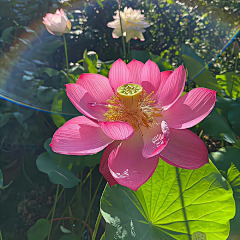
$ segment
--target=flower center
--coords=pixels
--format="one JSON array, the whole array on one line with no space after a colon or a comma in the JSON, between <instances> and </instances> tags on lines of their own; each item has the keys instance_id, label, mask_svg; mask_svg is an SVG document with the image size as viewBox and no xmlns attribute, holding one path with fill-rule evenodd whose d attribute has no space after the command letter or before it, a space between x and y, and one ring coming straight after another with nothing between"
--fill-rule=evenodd
<instances>
[{"instance_id":1,"label":"flower center","mask_svg":"<svg viewBox=\"0 0 240 240\"><path fill-rule=\"evenodd\" d=\"M107 121L122 121L127 122L132 125L135 130L139 130L141 134L141 127L151 128L158 123L155 117L162 117L161 113L162 109L158 108L155 103L155 100L152 99L153 92L149 94L145 91L143 89L140 85L136 84L126 84L121 86L117 88L117 93L110 98L112 99L107 100L109 110L104 114Z\"/></svg>"}]
</instances>

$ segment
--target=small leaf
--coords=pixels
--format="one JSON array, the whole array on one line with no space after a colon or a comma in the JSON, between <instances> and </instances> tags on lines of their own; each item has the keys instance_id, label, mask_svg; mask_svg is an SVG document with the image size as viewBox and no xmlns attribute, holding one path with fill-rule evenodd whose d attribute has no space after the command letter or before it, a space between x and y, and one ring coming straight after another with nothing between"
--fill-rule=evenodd
<instances>
[{"instance_id":1,"label":"small leaf","mask_svg":"<svg viewBox=\"0 0 240 240\"><path fill-rule=\"evenodd\" d=\"M30 81L34 79L34 76L25 75L22 77L22 81Z\"/></svg>"},{"instance_id":2,"label":"small leaf","mask_svg":"<svg viewBox=\"0 0 240 240\"><path fill-rule=\"evenodd\" d=\"M61 73L57 70L53 68L45 67L41 67L39 68L38 69L38 74L41 76L43 76L43 74L47 74L47 76L52 77L56 76Z\"/></svg>"},{"instance_id":3,"label":"small leaf","mask_svg":"<svg viewBox=\"0 0 240 240\"><path fill-rule=\"evenodd\" d=\"M54 124L59 128L60 127L66 122L65 118L61 115L56 114L57 112L62 113L62 105L64 97L65 96L64 91L62 91L58 93L54 98L51 109L51 112L53 112L53 114L51 114Z\"/></svg>"},{"instance_id":4,"label":"small leaf","mask_svg":"<svg viewBox=\"0 0 240 240\"><path fill-rule=\"evenodd\" d=\"M9 120L12 115L12 113L3 113L5 114L0 114L0 127L3 127Z\"/></svg>"},{"instance_id":5,"label":"small leaf","mask_svg":"<svg viewBox=\"0 0 240 240\"><path fill-rule=\"evenodd\" d=\"M87 48L84 52L83 58L84 62L83 60L83 66L85 71L91 73L98 73L97 66L98 54L97 56L96 52L91 51L87 52Z\"/></svg>"},{"instance_id":6,"label":"small leaf","mask_svg":"<svg viewBox=\"0 0 240 240\"><path fill-rule=\"evenodd\" d=\"M60 226L60 229L63 233L68 234L72 232L63 226Z\"/></svg>"},{"instance_id":7,"label":"small leaf","mask_svg":"<svg viewBox=\"0 0 240 240\"><path fill-rule=\"evenodd\" d=\"M42 153L38 158L36 162L38 170L42 172L47 173L51 182L55 184L60 184L65 188L72 188L76 186L80 181L80 179L76 178L74 174L70 171L57 165L52 159L50 154L46 152L44 153Z\"/></svg>"},{"instance_id":8,"label":"small leaf","mask_svg":"<svg viewBox=\"0 0 240 240\"><path fill-rule=\"evenodd\" d=\"M35 225L28 230L28 240L46 240L44 239L48 236L50 228L50 223L45 219L41 219L37 221Z\"/></svg>"},{"instance_id":9,"label":"small leaf","mask_svg":"<svg viewBox=\"0 0 240 240\"><path fill-rule=\"evenodd\" d=\"M37 96L41 102L46 103L48 103L52 101L57 94L58 92L57 90L51 87L42 86L39 86L38 90L37 88Z\"/></svg>"}]
</instances>

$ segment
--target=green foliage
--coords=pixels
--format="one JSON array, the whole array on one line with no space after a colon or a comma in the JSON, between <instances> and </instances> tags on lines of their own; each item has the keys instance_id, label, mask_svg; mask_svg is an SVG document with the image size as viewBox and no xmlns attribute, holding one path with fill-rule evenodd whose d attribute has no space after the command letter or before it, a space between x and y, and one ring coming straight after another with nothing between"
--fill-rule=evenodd
<instances>
[{"instance_id":1,"label":"green foliage","mask_svg":"<svg viewBox=\"0 0 240 240\"><path fill-rule=\"evenodd\" d=\"M74 156L58 154L52 151L51 147L48 145L51 143L51 139L47 139L44 144L44 148L48 151L41 154L37 159L36 163L39 170L44 173L48 174L50 181L55 184L61 184L65 188L71 188L77 185L80 181L75 175L82 171L84 167L92 167L100 163L102 152L94 155L84 156Z\"/></svg>"},{"instance_id":2,"label":"green foliage","mask_svg":"<svg viewBox=\"0 0 240 240\"><path fill-rule=\"evenodd\" d=\"M239 114L239 104L238 100L234 100L227 98L225 98L217 97L217 100L215 108L199 125L201 129L203 129L204 133L214 137L217 139L223 139L228 142L231 143L235 143L236 141L236 133L238 136L239 132L239 122L238 118Z\"/></svg>"},{"instance_id":3,"label":"green foliage","mask_svg":"<svg viewBox=\"0 0 240 240\"><path fill-rule=\"evenodd\" d=\"M44 219L39 219L34 226L31 227L28 231L28 240L46 240L44 239L48 236L50 228L50 224L48 220Z\"/></svg>"},{"instance_id":4,"label":"green foliage","mask_svg":"<svg viewBox=\"0 0 240 240\"><path fill-rule=\"evenodd\" d=\"M48 139L44 144L44 146L47 151L47 152L41 154L38 158L36 163L39 170L40 171L48 174L50 181L55 184L60 184L65 188L71 188L76 186L80 181L69 169L70 168L71 170L71 165L67 159L67 158L71 158L70 157L54 153L51 149L49 145L52 139Z\"/></svg>"},{"instance_id":5,"label":"green foliage","mask_svg":"<svg viewBox=\"0 0 240 240\"><path fill-rule=\"evenodd\" d=\"M3 186L3 175L1 169L0 170L0 188L4 187Z\"/></svg>"},{"instance_id":6,"label":"green foliage","mask_svg":"<svg viewBox=\"0 0 240 240\"><path fill-rule=\"evenodd\" d=\"M58 93L54 98L51 108L51 112L55 113L51 115L54 122L57 127L61 127L66 121L64 117L61 115L56 114L58 111L58 113L62 113L62 105L64 97L65 96L64 91L62 91Z\"/></svg>"},{"instance_id":7,"label":"green foliage","mask_svg":"<svg viewBox=\"0 0 240 240\"><path fill-rule=\"evenodd\" d=\"M218 150L217 152L213 152L209 154L209 156L210 158L219 170L228 171L231 165L231 163L234 163L236 167L240 170L240 149L236 147L232 146L228 146Z\"/></svg>"},{"instance_id":8,"label":"green foliage","mask_svg":"<svg viewBox=\"0 0 240 240\"><path fill-rule=\"evenodd\" d=\"M61 240L79 240L79 237L75 234L66 234L59 239Z\"/></svg>"},{"instance_id":9,"label":"green foliage","mask_svg":"<svg viewBox=\"0 0 240 240\"><path fill-rule=\"evenodd\" d=\"M200 72L203 70L205 66L193 58L187 55L183 55L181 56L184 62L185 67L187 68L188 77L191 81L192 80L197 83L200 87L205 87L214 90L218 92L221 92L221 88L222 89L218 84L217 80L215 79L210 71L206 69L203 72Z\"/></svg>"},{"instance_id":10,"label":"green foliage","mask_svg":"<svg viewBox=\"0 0 240 240\"><path fill-rule=\"evenodd\" d=\"M0 114L0 128L4 126L9 120L12 115L12 113L3 113L5 114Z\"/></svg>"},{"instance_id":11,"label":"green foliage","mask_svg":"<svg viewBox=\"0 0 240 240\"><path fill-rule=\"evenodd\" d=\"M84 52L83 59L83 66L86 72L93 73L98 73L98 71L96 67L97 67L98 55L97 56L96 52L91 51L87 52L87 48Z\"/></svg>"},{"instance_id":12,"label":"green foliage","mask_svg":"<svg viewBox=\"0 0 240 240\"><path fill-rule=\"evenodd\" d=\"M240 91L240 79L239 75L235 74L235 72L227 72L227 73L219 75L216 76L216 80L217 79L219 84L228 96L233 98L235 99L239 97Z\"/></svg>"},{"instance_id":13,"label":"green foliage","mask_svg":"<svg viewBox=\"0 0 240 240\"><path fill-rule=\"evenodd\" d=\"M216 108L203 120L203 121L199 123L200 128L203 129L204 133L214 137L217 139L223 139L228 142L231 143L237 142L236 141L236 139L234 131L232 130L226 117ZM216 124L217 122L217 126Z\"/></svg>"},{"instance_id":14,"label":"green foliage","mask_svg":"<svg viewBox=\"0 0 240 240\"><path fill-rule=\"evenodd\" d=\"M107 185L104 191L101 201L101 211L107 223L106 232L106 239L140 239L143 235L145 239L189 239L188 228L191 235L197 232L201 232L205 233L208 239L214 240L227 239L230 227L229 220L235 216L235 205L231 188L212 163L206 165L197 170L190 170L178 169L160 160L158 167L152 176L136 193L125 187L118 185L111 188Z\"/></svg>"}]
</instances>

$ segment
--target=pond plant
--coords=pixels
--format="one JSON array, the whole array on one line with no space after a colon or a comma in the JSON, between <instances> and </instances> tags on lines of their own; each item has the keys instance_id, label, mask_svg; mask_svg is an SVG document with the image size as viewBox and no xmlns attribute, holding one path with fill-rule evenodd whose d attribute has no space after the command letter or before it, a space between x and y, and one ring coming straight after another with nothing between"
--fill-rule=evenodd
<instances>
[{"instance_id":1,"label":"pond plant","mask_svg":"<svg viewBox=\"0 0 240 240\"><path fill-rule=\"evenodd\" d=\"M227 57L217 57L208 64L186 44L181 42L181 57L176 47L174 51L178 58L172 66L164 57L171 51L166 49L159 56L150 51L152 44L148 37L154 23L149 22L143 11L133 8L131 1L116 1L114 6L116 11L106 23L107 27L112 28L111 41L122 40L117 43L119 55L113 60L104 55L107 61L100 60L96 52L84 50L83 58L75 64L69 63L69 36L73 30L83 32L84 28L76 27L74 17L66 10L62 8L42 16L42 22L49 34L54 36L57 40L51 42L50 48L65 47L60 57L66 60L59 71L41 63L47 59L47 53L41 54L41 61L34 59L37 67L30 62L28 70L24 70L23 82L30 82L32 93L29 99L33 102L43 99L41 104L32 109L11 112L12 105L5 111L0 111L0 127L5 126L11 120L17 121L25 131L30 132L31 124L28 120L42 115L35 116L33 109L48 111L51 115L51 123L44 117L48 125L55 125L48 137L44 137L44 150L35 156L37 169L52 183L55 193L50 199L50 211L32 224L27 233L28 240L88 240L118 240L170 240L174 239L185 240L232 240L240 238L239 226L240 155L240 104L239 100L240 86L240 78L238 70L239 46L237 37L226 51L230 52L233 70L225 69L213 74L209 68L213 62L221 64ZM14 179L6 181L7 170L0 171L0 191L8 191L14 183ZM22 62L15 52L21 51L14 48L12 53L17 63ZM27 180L35 187L33 183L26 174L23 159L22 168ZM0 229L0 240L10 240ZM17 103L12 97L5 97L3 92L2 98ZM74 7L67 1L60 1L69 8ZM98 0L99 8L104 9L103 0ZM153 7L152 3L148 5L152 13L157 6ZM10 59L11 55L3 52L5 59ZM162 1L169 7L173 1ZM12 85L8 81L6 89L11 89ZM2 61L0 67L5 68L6 62ZM18 209L27 207L21 202ZM133 46L136 41L142 49ZM31 49L34 58L39 55ZM98 211L93 210L93 204L97 205ZM7 76L8 67L2 72ZM187 20L183 17L181 25ZM24 103L28 108L33 105ZM1 148L5 146L3 138ZM84 188L89 181L89 188ZM87 4L83 3L87 12ZM37 187L38 194L42 191ZM23 28L30 33L29 28ZM96 201L100 200L100 207ZM216 149L211 151L213 145ZM225 55L223 50L220 55ZM22 145L27 144L22 140Z\"/></svg>"}]
</instances>

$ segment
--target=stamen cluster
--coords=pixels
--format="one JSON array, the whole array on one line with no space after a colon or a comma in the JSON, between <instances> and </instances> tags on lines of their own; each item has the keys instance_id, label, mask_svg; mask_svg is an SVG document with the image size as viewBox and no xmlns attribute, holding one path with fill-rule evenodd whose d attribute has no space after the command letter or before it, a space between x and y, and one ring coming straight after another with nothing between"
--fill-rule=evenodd
<instances>
[{"instance_id":1,"label":"stamen cluster","mask_svg":"<svg viewBox=\"0 0 240 240\"><path fill-rule=\"evenodd\" d=\"M137 108L133 109L129 109L124 102L119 96L118 94L113 95L111 99L107 100L108 106L106 106L110 109L103 115L106 117L107 121L119 121L128 122L134 129L135 130L139 130L141 133L141 127L144 127L151 128L155 125L158 124L157 120L154 118L159 117L161 117L161 109L156 107L155 100L153 100L151 96L154 92L148 95L144 89L139 99Z\"/></svg>"}]
</instances>

